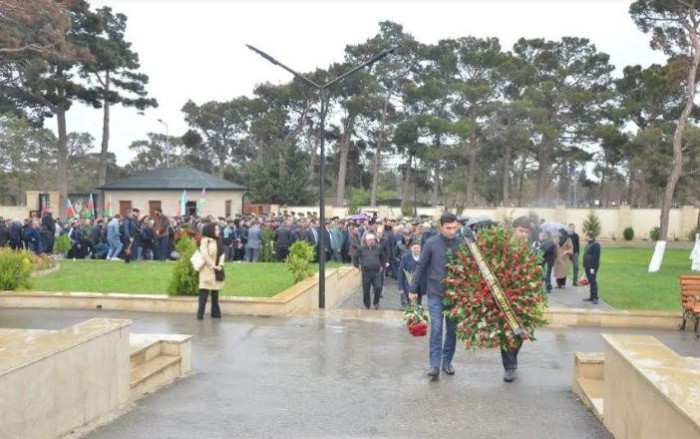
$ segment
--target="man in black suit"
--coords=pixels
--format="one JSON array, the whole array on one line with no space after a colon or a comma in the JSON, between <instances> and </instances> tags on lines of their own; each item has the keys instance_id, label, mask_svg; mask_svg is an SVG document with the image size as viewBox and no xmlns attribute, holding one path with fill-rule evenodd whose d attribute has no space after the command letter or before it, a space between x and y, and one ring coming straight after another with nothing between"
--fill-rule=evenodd
<instances>
[{"instance_id":1,"label":"man in black suit","mask_svg":"<svg viewBox=\"0 0 700 439\"><path fill-rule=\"evenodd\" d=\"M580 245L579 235L576 233L574 224L569 224L571 231L569 234L569 238L571 239L573 246L573 252L571 256L572 265L573 269L573 286L578 286L579 265Z\"/></svg>"},{"instance_id":2,"label":"man in black suit","mask_svg":"<svg viewBox=\"0 0 700 439\"><path fill-rule=\"evenodd\" d=\"M590 293L590 297L583 300L592 302L594 304L598 304L598 292L597 277L600 261L601 248L599 243L595 240L595 236L590 231L586 235L588 243L585 249L583 264L586 276L589 283Z\"/></svg>"},{"instance_id":3,"label":"man in black suit","mask_svg":"<svg viewBox=\"0 0 700 439\"><path fill-rule=\"evenodd\" d=\"M291 224L291 220L286 219L282 225L275 231L274 239L276 244L276 256L277 262L282 262L286 260L290 247L293 241L292 237Z\"/></svg>"},{"instance_id":4,"label":"man in black suit","mask_svg":"<svg viewBox=\"0 0 700 439\"><path fill-rule=\"evenodd\" d=\"M315 218L309 221L309 226L305 233L305 240L311 244L315 251L316 256L316 260L318 260L319 238L319 234L317 228L317 224Z\"/></svg>"},{"instance_id":5,"label":"man in black suit","mask_svg":"<svg viewBox=\"0 0 700 439\"><path fill-rule=\"evenodd\" d=\"M1 216L0 219L0 248L8 246L10 239L10 231L5 221Z\"/></svg>"}]
</instances>

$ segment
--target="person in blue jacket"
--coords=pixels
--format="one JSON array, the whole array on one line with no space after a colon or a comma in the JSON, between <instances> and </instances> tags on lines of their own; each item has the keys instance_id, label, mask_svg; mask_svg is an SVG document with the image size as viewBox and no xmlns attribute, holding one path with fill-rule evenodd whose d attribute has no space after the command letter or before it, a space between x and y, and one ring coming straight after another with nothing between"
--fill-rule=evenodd
<instances>
[{"instance_id":1,"label":"person in blue jacket","mask_svg":"<svg viewBox=\"0 0 700 439\"><path fill-rule=\"evenodd\" d=\"M407 275L412 277L418 265L420 258L421 247L419 241L411 241L409 244L410 252L403 255L400 261L397 275L400 294L401 304L402 307L410 305L409 294L411 287L411 283ZM417 294L417 302L420 306L422 303L422 298L425 293L426 289L427 278L425 276L421 281L416 292Z\"/></svg>"}]
</instances>

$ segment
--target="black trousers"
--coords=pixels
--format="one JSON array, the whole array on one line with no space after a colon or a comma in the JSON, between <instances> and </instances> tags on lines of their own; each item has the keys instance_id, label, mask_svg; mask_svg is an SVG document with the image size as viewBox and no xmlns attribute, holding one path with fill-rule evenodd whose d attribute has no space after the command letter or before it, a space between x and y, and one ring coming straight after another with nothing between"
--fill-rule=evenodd
<instances>
[{"instance_id":1,"label":"black trousers","mask_svg":"<svg viewBox=\"0 0 700 439\"><path fill-rule=\"evenodd\" d=\"M370 288L373 288L374 292L374 297L373 304L378 306L381 295L383 284L383 273L378 270L362 270L363 301L366 308L370 308Z\"/></svg>"},{"instance_id":2,"label":"black trousers","mask_svg":"<svg viewBox=\"0 0 700 439\"><path fill-rule=\"evenodd\" d=\"M598 295L597 274L597 269L594 274L590 274L590 268L585 268L586 277L589 283L590 297L591 300L598 300Z\"/></svg>"},{"instance_id":3,"label":"black trousers","mask_svg":"<svg viewBox=\"0 0 700 439\"><path fill-rule=\"evenodd\" d=\"M278 246L276 250L276 258L277 262L284 262L288 255L289 251L289 247L287 246Z\"/></svg>"},{"instance_id":4,"label":"black trousers","mask_svg":"<svg viewBox=\"0 0 700 439\"><path fill-rule=\"evenodd\" d=\"M519 337L517 337L517 346L516 350L512 351L508 351L501 348L501 353L503 366L505 370L513 370L517 369L518 363L517 359L519 351L522 346L522 339Z\"/></svg>"},{"instance_id":5,"label":"black trousers","mask_svg":"<svg viewBox=\"0 0 700 439\"><path fill-rule=\"evenodd\" d=\"M210 291L212 297L211 312L211 316L216 318L221 316L221 312L219 304L219 291L215 290L211 290L199 289L199 302L197 314L198 318L203 318L205 312L206 302Z\"/></svg>"}]
</instances>

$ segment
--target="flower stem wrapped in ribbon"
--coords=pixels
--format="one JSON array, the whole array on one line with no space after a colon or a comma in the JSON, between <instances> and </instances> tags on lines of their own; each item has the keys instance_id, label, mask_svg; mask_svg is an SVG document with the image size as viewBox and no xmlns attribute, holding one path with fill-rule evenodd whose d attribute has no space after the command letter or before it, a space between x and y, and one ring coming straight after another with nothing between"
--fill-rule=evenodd
<instances>
[{"instance_id":1,"label":"flower stem wrapped in ribbon","mask_svg":"<svg viewBox=\"0 0 700 439\"><path fill-rule=\"evenodd\" d=\"M506 316L498 305L489 285L480 271L475 257L466 245L460 247L449 260L445 284L446 290L445 301L449 308L445 315L457 321L457 337L465 343L467 348L502 348L506 350L517 350L522 340L533 339L535 328L545 325L544 312L546 301L543 286L544 282L542 269L539 258L527 243L516 239L511 230L491 228L480 231L476 237L476 243L484 260L498 283L510 308L517 317L523 331L520 335L516 335L507 321Z\"/></svg>"},{"instance_id":2,"label":"flower stem wrapped in ribbon","mask_svg":"<svg viewBox=\"0 0 700 439\"><path fill-rule=\"evenodd\" d=\"M404 319L410 334L415 337L423 336L427 335L428 327L428 317L422 306L415 303L412 303L404 309Z\"/></svg>"}]
</instances>

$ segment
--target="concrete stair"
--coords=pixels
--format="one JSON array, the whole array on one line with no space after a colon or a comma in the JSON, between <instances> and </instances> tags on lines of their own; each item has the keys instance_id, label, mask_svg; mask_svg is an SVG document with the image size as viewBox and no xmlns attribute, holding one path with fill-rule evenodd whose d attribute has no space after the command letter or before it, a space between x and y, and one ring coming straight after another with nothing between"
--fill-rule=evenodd
<instances>
[{"instance_id":1,"label":"concrete stair","mask_svg":"<svg viewBox=\"0 0 700 439\"><path fill-rule=\"evenodd\" d=\"M604 357L603 353L576 352L575 357L574 372L573 391L584 404L602 421L604 412Z\"/></svg>"},{"instance_id":2,"label":"concrete stair","mask_svg":"<svg viewBox=\"0 0 700 439\"><path fill-rule=\"evenodd\" d=\"M131 370L130 383L131 400L135 400L162 387L170 384L178 379L186 376L191 373L191 336L176 334L130 334L130 341L131 348L130 363Z\"/></svg>"}]
</instances>

